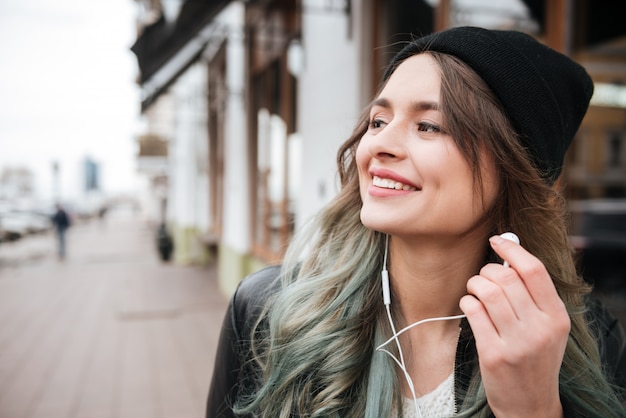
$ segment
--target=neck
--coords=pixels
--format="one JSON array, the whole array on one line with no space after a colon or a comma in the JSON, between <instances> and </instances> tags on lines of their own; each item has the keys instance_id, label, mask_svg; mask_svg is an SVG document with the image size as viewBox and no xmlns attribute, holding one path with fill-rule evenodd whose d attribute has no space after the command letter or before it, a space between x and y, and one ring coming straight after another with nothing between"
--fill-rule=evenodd
<instances>
[{"instance_id":1,"label":"neck","mask_svg":"<svg viewBox=\"0 0 626 418\"><path fill-rule=\"evenodd\" d=\"M394 302L398 304L407 324L428 318L460 314L459 299L466 294L466 283L469 278L478 273L484 262L487 245L487 237L467 237L451 240L438 240L419 238L411 240L396 236L389 239L389 270ZM446 323L440 323L443 328Z\"/></svg>"}]
</instances>

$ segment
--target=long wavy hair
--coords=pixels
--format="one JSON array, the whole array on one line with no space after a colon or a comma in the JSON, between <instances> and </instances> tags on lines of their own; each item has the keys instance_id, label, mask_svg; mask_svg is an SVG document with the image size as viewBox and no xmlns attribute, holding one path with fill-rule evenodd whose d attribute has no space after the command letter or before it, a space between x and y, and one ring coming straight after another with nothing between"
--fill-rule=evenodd
<instances>
[{"instance_id":1,"label":"long wavy hair","mask_svg":"<svg viewBox=\"0 0 626 418\"><path fill-rule=\"evenodd\" d=\"M337 159L341 188L338 194L292 241L285 257L280 277L281 289L268 303L251 336L253 357L259 381L238 399L235 412L245 415L271 418L300 416L317 417L389 417L401 398L401 377L392 359L374 349L391 335L385 315L380 278L384 248L384 234L364 227L360 220L361 202L355 156L356 149L368 126L369 107L363 114L352 135L340 148ZM560 374L560 391L578 417L621 417L625 413L619 399L603 374L597 343L585 316L584 297L591 290L577 274L567 233L567 221L564 201L558 190L545 182L524 149L497 99L479 76L461 61L451 56L427 51L437 61L442 76L441 103L445 126L472 168L476 195L481 197L482 185L480 170L482 150L487 150L498 174L500 186L497 202L488 217L493 232L515 230L527 250L542 260L570 314L571 330ZM481 382L479 370L476 366L467 391L461 395L456 394L461 416L486 417L491 414ZM488 252L485 262L496 258L493 252Z\"/></svg>"}]
</instances>

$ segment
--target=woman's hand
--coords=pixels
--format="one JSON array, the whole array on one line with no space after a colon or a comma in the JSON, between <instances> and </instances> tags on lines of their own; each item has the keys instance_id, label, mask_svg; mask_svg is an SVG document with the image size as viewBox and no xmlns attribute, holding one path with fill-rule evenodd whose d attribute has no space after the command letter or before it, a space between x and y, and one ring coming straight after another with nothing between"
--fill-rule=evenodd
<instances>
[{"instance_id":1,"label":"woman's hand","mask_svg":"<svg viewBox=\"0 0 626 418\"><path fill-rule=\"evenodd\" d=\"M471 278L467 284L468 294L461 299L460 307L466 315L475 336L480 368L488 402L496 417L562 417L562 409L559 396L559 373L570 329L570 319L564 304L558 295L550 276L542 263L521 246L497 236L490 238L491 246L498 255L510 263L510 268L495 263L484 266L478 275Z\"/></svg>"}]
</instances>

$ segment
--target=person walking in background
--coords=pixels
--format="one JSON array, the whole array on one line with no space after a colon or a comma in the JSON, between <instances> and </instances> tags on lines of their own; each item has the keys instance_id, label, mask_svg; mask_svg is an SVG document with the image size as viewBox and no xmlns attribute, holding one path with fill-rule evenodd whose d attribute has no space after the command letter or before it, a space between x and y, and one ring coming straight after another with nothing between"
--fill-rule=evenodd
<instances>
[{"instance_id":1,"label":"person walking in background","mask_svg":"<svg viewBox=\"0 0 626 418\"><path fill-rule=\"evenodd\" d=\"M557 182L566 152L587 110L594 86L584 67L521 32L459 27L413 40L389 64L380 90L337 155L341 192L293 239L281 266L270 266L244 279L234 294L223 323L205 417L332 417L336 418L445 417L626 417L623 400L626 372L625 338L620 323L590 295L590 288L578 274L567 234L566 207Z\"/></svg>"},{"instance_id":2,"label":"person walking in background","mask_svg":"<svg viewBox=\"0 0 626 418\"><path fill-rule=\"evenodd\" d=\"M70 219L67 213L64 209L60 204L56 204L55 207L56 211L52 218L52 222L55 228L57 241L57 255L59 260L64 260L66 256L66 232L71 224Z\"/></svg>"}]
</instances>

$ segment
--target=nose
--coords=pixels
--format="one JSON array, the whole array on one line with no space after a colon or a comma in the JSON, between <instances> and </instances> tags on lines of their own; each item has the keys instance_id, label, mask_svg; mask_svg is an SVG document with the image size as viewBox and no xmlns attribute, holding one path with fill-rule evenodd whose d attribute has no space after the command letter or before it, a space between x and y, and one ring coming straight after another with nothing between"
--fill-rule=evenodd
<instances>
[{"instance_id":1,"label":"nose","mask_svg":"<svg viewBox=\"0 0 626 418\"><path fill-rule=\"evenodd\" d=\"M368 147L370 155L374 158L381 159L401 159L406 157L407 153L405 141L406 137L406 133L401 123L395 123L392 121L381 129L377 134L370 137Z\"/></svg>"}]
</instances>

